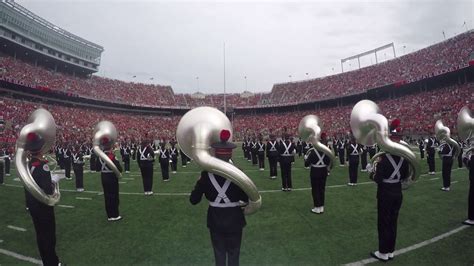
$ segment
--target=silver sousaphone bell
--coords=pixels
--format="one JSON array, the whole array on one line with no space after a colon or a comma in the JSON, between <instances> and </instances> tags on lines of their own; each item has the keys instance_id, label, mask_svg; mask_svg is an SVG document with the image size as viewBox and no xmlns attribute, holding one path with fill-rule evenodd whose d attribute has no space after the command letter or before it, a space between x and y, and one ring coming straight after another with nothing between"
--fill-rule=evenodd
<instances>
[{"instance_id":1,"label":"silver sousaphone bell","mask_svg":"<svg viewBox=\"0 0 474 266\"><path fill-rule=\"evenodd\" d=\"M112 148L117 139L118 134L116 128L112 122L108 121L100 121L96 126L94 131L93 140L93 150L96 155L101 158L112 171L116 174L117 178L120 178L122 175L111 159L102 151L101 147L105 144L108 148Z\"/></svg>"},{"instance_id":2,"label":"silver sousaphone bell","mask_svg":"<svg viewBox=\"0 0 474 266\"><path fill-rule=\"evenodd\" d=\"M58 186L57 182L53 182L54 186L54 190L52 195L47 195L38 185L32 177L28 164L28 153L31 152L31 146L41 146L36 148L35 147L35 152L41 154L46 154L50 150L54 143L56 134L56 125L53 117L47 110L40 108L33 112L30 116L27 122L28 124L23 127L17 140L16 145L15 163L19 177L25 187L31 194L34 197L41 202L47 205L52 206L59 202L60 198L59 186Z\"/></svg>"},{"instance_id":3,"label":"silver sousaphone bell","mask_svg":"<svg viewBox=\"0 0 474 266\"><path fill-rule=\"evenodd\" d=\"M397 143L389 139L389 125L387 119L381 114L378 106L373 102L369 100L361 100L353 108L350 119L350 125L354 136L358 143L369 146L377 143L382 151L378 153L371 158L371 161L376 169L376 159L386 152L405 158L410 164L409 182L415 180L420 174L420 167L416 156L410 148L403 144Z\"/></svg>"},{"instance_id":4,"label":"silver sousaphone bell","mask_svg":"<svg viewBox=\"0 0 474 266\"><path fill-rule=\"evenodd\" d=\"M334 165L336 160L334 155L332 151L325 145L320 142L321 135L322 131L320 126L321 124L320 119L315 115L308 115L303 117L299 124L298 128L298 132L301 139L311 142L313 146L316 150L320 151L330 158L330 164L329 168L332 169Z\"/></svg>"},{"instance_id":5,"label":"silver sousaphone bell","mask_svg":"<svg viewBox=\"0 0 474 266\"><path fill-rule=\"evenodd\" d=\"M215 108L209 107L198 107L187 112L181 119L178 125L176 134L178 143L181 149L186 155L194 160L200 167L209 172L225 177L241 188L249 196L249 203L244 209L244 214L251 214L257 211L261 205L261 197L255 185L249 177L239 169L233 165L216 158L210 154L211 144L216 143L220 141L220 134L221 130L226 129L231 132L231 137L228 141L232 141L232 127L228 118L220 111Z\"/></svg>"}]
</instances>

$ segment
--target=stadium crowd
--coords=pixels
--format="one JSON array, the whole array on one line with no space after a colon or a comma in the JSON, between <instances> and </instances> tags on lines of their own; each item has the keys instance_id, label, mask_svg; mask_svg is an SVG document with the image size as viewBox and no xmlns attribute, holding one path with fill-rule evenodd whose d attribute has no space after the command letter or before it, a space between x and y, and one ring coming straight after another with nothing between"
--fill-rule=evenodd
<instances>
[{"instance_id":1,"label":"stadium crowd","mask_svg":"<svg viewBox=\"0 0 474 266\"><path fill-rule=\"evenodd\" d=\"M442 42L403 56L371 66L348 72L310 80L279 84L275 84L270 93L245 95L241 94L228 94L225 99L228 107L242 107L262 105L280 105L331 98L360 93L369 89L393 84L398 85L462 68L468 65L470 55L473 51L474 31L469 31ZM219 107L224 105L224 94L208 94L201 97L194 97L189 94L175 94L170 86L155 85L127 82L95 76L87 78L68 75L8 57L0 57L0 79L6 80L38 89L59 91L72 96L97 99L107 101L143 106L177 106L192 107L204 105Z\"/></svg>"},{"instance_id":2,"label":"stadium crowd","mask_svg":"<svg viewBox=\"0 0 474 266\"><path fill-rule=\"evenodd\" d=\"M442 42L403 56L374 65L352 71L310 80L279 84L275 84L270 94L266 95L265 103L270 104L283 104L301 102L302 98L310 101L318 99L326 99L355 94L363 92L369 89L390 85L399 85L452 71L469 65L470 56L473 51L474 35L474 31L469 31Z\"/></svg>"},{"instance_id":3,"label":"stadium crowd","mask_svg":"<svg viewBox=\"0 0 474 266\"><path fill-rule=\"evenodd\" d=\"M31 113L37 108L42 106L50 111L55 119L58 126L58 140L62 141L81 140L89 140L91 136L95 125L102 120L109 120L115 124L122 140L129 139L139 140L142 136L147 135L155 139L165 139L169 140L175 137L175 132L180 116L150 115L140 115L86 108L46 104L2 97L0 101L6 126L4 136L10 138L15 138ZM457 114L461 107L466 105L473 109L474 97L474 83L467 83L413 94L377 102L383 113L388 119L396 117L401 119L405 134L418 135L432 135L434 123L440 118L454 132ZM241 139L249 134L258 133L265 135L271 132L280 135L285 129L296 137L298 124L303 116L309 114L316 114L321 118L323 130L330 136L346 135L350 132L349 121L350 115L353 105L348 105L312 111L304 111L275 114L249 115L235 115L233 122L234 131L236 139Z\"/></svg>"}]
</instances>

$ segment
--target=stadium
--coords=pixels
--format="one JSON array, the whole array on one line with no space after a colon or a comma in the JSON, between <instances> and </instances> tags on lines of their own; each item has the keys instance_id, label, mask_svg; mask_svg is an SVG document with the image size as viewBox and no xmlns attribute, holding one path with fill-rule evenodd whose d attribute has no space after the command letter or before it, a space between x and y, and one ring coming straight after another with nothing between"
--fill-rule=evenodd
<instances>
[{"instance_id":1,"label":"stadium","mask_svg":"<svg viewBox=\"0 0 474 266\"><path fill-rule=\"evenodd\" d=\"M420 174L403 193L403 201L398 222L395 258L387 263L395 265L470 265L474 263L474 226L461 224L466 218L470 185L470 170L455 158L452 168L450 192L441 191L443 158L436 153L434 175L426 159L428 139L435 136L435 122L441 120L456 141L464 141L459 135L458 113L464 107L474 111L474 30L470 29L418 50L396 57L393 44L373 49L341 60L342 72L315 78L273 84L270 92L209 93L195 92L175 93L171 86L118 80L97 75L101 65L101 55L107 48L82 38L52 23L12 0L2 0L0 4L0 142L2 165L0 188L0 265L42 264L35 227L25 202L28 186L16 164L22 129L31 122L30 115L39 108L44 108L51 114L57 129L53 140L54 144L47 153L51 168L65 175L64 165L60 165L58 149L84 150L83 190L78 190L77 178L69 165L70 177L60 181L61 198L54 207L57 254L61 263L76 265L108 264L113 265L212 265L215 259L206 222L207 203L202 202L194 207L190 202L190 194L203 171L201 162L188 153L192 160L181 163L182 153L173 172L164 174L157 156L152 172L153 194L144 194L145 181L138 162L137 148L148 139L154 151L173 148L176 141L178 149L191 150L197 145L182 146L177 129L181 120L191 111L203 106L212 107L230 122L231 139L237 146L233 154L233 164L245 174L257 188L262 200L260 209L251 215L247 215L240 250L240 264L245 265L327 265L380 263L368 254L378 248L377 221L377 185L364 168L357 166L358 179L357 186L347 185L349 166L337 151L336 142L349 140L352 136L350 121L354 106L364 98L373 101L389 122L398 117L402 124L404 140L420 165ZM322 216L313 212L310 172L302 148L293 155L291 193L282 192L280 166L276 180L269 174L268 160L258 166L241 146L261 138L266 143L273 137L279 140L291 139L295 146L302 139L298 128L303 117L317 114L321 129L327 137L329 149L338 156L325 185L326 208ZM103 120L111 121L117 130L114 157L123 165L124 155L121 148L130 147L135 155L130 158L130 168L118 180L121 221L115 222L107 219L104 209L104 189L100 171L91 163L96 125ZM360 68L360 58L392 49L395 57ZM359 59L359 68L344 71L344 63ZM200 119L206 119L207 113L202 113Z\"/></svg>"}]
</instances>

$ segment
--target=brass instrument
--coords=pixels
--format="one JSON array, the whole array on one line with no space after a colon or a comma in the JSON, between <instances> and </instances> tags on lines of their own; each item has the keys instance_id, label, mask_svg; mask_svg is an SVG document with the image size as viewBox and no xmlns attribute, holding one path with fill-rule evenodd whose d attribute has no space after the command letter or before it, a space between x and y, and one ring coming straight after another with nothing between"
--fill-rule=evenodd
<instances>
[{"instance_id":1,"label":"brass instrument","mask_svg":"<svg viewBox=\"0 0 474 266\"><path fill-rule=\"evenodd\" d=\"M28 145L33 141L28 139L28 136L35 136L36 141L40 140L44 141L38 153L43 154L47 153L50 150L54 143L56 135L56 126L53 116L46 110L41 108L34 111L30 116L27 122L28 124L23 127L17 140L16 147L15 163L19 177L25 187L31 194L34 197L39 201L49 206L53 206L59 202L60 198L59 186L57 182L53 182L54 186L54 190L52 195L48 195L40 188L31 175L28 165Z\"/></svg>"},{"instance_id":2,"label":"brass instrument","mask_svg":"<svg viewBox=\"0 0 474 266\"><path fill-rule=\"evenodd\" d=\"M93 150L96 155L103 160L110 169L115 173L118 178L122 177L122 175L111 159L103 152L100 146L106 142L106 148L112 149L114 143L116 142L118 133L113 123L109 121L101 121L96 125L93 137Z\"/></svg>"},{"instance_id":3,"label":"brass instrument","mask_svg":"<svg viewBox=\"0 0 474 266\"><path fill-rule=\"evenodd\" d=\"M458 158L460 151L461 153L461 149L459 145L455 140L450 137L450 130L448 127L444 126L442 121L438 120L435 124L434 128L436 137L441 141L445 141L449 144L455 149L455 154L454 152L453 158Z\"/></svg>"},{"instance_id":4,"label":"brass instrument","mask_svg":"<svg viewBox=\"0 0 474 266\"><path fill-rule=\"evenodd\" d=\"M299 137L304 140L312 143L313 147L317 150L322 152L330 158L330 163L329 168L332 169L335 163L336 159L333 153L330 148L320 142L321 134L321 126L320 128L321 123L319 118L315 115L308 115L303 117L299 124L298 129ZM310 152L310 148L306 155Z\"/></svg>"},{"instance_id":5,"label":"brass instrument","mask_svg":"<svg viewBox=\"0 0 474 266\"><path fill-rule=\"evenodd\" d=\"M223 161L212 156L210 152L211 144L216 143L220 141L220 131L224 129L231 131L231 137L228 141L232 141L232 127L228 118L220 111L215 108L209 107L198 107L187 112L181 119L178 125L176 134L178 143L184 153L193 160L206 171L225 177L241 188L249 196L249 203L244 209L244 214L251 214L257 211L261 206L262 200L257 188L250 178L238 168L231 164Z\"/></svg>"},{"instance_id":6,"label":"brass instrument","mask_svg":"<svg viewBox=\"0 0 474 266\"><path fill-rule=\"evenodd\" d=\"M375 154L371 159L374 168L376 170L377 158L387 152L402 157L408 161L410 165L410 171L408 181L414 181L420 174L420 167L416 155L405 145L390 140L389 135L389 124L386 118L381 114L378 106L373 102L369 100L362 100L355 105L352 111L350 119L350 125L354 136L358 143L368 146L378 144L382 152Z\"/></svg>"},{"instance_id":7,"label":"brass instrument","mask_svg":"<svg viewBox=\"0 0 474 266\"><path fill-rule=\"evenodd\" d=\"M468 140L470 143L470 147L465 150L463 154L463 157L470 158L474 149L474 119L470 110L467 106L466 106L462 108L458 114L457 121L457 128L459 137L463 140L467 142Z\"/></svg>"}]
</instances>

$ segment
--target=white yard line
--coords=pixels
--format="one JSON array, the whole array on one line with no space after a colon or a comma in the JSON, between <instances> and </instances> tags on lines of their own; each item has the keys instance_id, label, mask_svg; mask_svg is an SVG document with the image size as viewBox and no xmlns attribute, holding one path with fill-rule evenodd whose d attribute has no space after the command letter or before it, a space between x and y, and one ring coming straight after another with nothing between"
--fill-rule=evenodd
<instances>
[{"instance_id":1,"label":"white yard line","mask_svg":"<svg viewBox=\"0 0 474 266\"><path fill-rule=\"evenodd\" d=\"M0 247L0 254L3 254L7 256L11 257L34 264L38 265L42 265L42 261L37 259L19 254L8 250L2 249Z\"/></svg>"},{"instance_id":2,"label":"white yard line","mask_svg":"<svg viewBox=\"0 0 474 266\"><path fill-rule=\"evenodd\" d=\"M420 248L436 242L443 239L448 237L458 232L470 227L470 226L466 225L462 225L462 226L440 235L430 239L424 241L405 248L395 251L394 254L395 256L403 254ZM368 258L362 260L346 264L346 266L350 266L363 265L379 261L373 258Z\"/></svg>"},{"instance_id":3,"label":"white yard line","mask_svg":"<svg viewBox=\"0 0 474 266\"><path fill-rule=\"evenodd\" d=\"M84 197L76 197L76 199L81 200L92 200L92 198Z\"/></svg>"},{"instance_id":4,"label":"white yard line","mask_svg":"<svg viewBox=\"0 0 474 266\"><path fill-rule=\"evenodd\" d=\"M58 207L67 208L76 208L74 206L68 205L57 205Z\"/></svg>"},{"instance_id":5,"label":"white yard line","mask_svg":"<svg viewBox=\"0 0 474 266\"><path fill-rule=\"evenodd\" d=\"M18 231L24 232L28 231L24 228L18 227L16 226L8 225L7 228Z\"/></svg>"}]
</instances>

